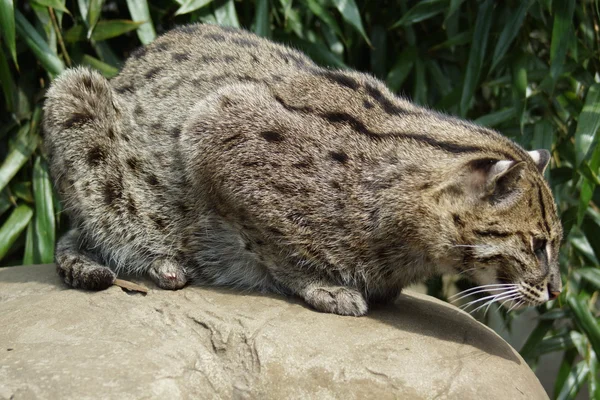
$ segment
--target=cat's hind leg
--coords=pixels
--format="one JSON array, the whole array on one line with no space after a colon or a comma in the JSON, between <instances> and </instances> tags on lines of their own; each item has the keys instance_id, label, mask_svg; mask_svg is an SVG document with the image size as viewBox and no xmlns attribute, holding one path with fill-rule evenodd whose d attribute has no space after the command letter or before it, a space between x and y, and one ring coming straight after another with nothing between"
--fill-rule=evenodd
<instances>
[{"instance_id":1,"label":"cat's hind leg","mask_svg":"<svg viewBox=\"0 0 600 400\"><path fill-rule=\"evenodd\" d=\"M57 272L67 285L76 288L91 290L102 290L107 288L114 284L117 275L109 268L95 261L81 246L78 229L72 229L59 240L57 244L55 257Z\"/></svg>"}]
</instances>

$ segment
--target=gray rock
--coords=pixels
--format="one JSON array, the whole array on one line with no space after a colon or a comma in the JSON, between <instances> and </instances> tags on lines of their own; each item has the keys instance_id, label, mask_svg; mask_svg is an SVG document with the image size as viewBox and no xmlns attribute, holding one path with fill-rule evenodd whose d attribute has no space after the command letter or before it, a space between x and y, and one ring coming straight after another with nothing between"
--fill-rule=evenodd
<instances>
[{"instance_id":1,"label":"gray rock","mask_svg":"<svg viewBox=\"0 0 600 400\"><path fill-rule=\"evenodd\" d=\"M395 305L372 309L366 317L355 318L319 313L292 299L211 288L189 287L176 292L151 289L147 295L127 293L117 286L98 293L66 289L55 274L54 267L46 266L0 268L0 399L147 399L246 398L269 399L392 399L449 398L464 399L548 399L536 377L518 353L491 330L455 308L429 297L412 293L402 295Z\"/></svg>"}]
</instances>

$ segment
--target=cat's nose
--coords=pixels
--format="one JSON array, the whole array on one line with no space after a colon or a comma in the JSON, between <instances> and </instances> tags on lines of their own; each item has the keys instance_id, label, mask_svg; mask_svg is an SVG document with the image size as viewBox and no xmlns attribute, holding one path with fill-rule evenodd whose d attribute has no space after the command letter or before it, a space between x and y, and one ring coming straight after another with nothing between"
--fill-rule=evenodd
<instances>
[{"instance_id":1,"label":"cat's nose","mask_svg":"<svg viewBox=\"0 0 600 400\"><path fill-rule=\"evenodd\" d=\"M560 294L561 292L561 288L559 287L555 287L552 283L548 283L547 288L549 296L549 300L553 300L557 298Z\"/></svg>"}]
</instances>

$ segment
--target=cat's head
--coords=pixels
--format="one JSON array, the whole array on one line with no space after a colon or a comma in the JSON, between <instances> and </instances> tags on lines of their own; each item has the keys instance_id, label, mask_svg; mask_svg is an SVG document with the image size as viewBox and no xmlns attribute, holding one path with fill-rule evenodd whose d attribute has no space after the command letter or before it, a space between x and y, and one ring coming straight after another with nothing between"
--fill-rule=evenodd
<instances>
[{"instance_id":1,"label":"cat's head","mask_svg":"<svg viewBox=\"0 0 600 400\"><path fill-rule=\"evenodd\" d=\"M543 177L543 173L550 159L550 153L544 149L528 152L530 158L523 161L501 160L487 158L471 160L462 167L462 171L450 185L461 182L463 194L463 201L450 207L446 217L451 220L454 232L453 254L460 254L460 265L456 268L478 284L482 291L487 292L490 300L511 305L539 305L558 296L562 289L559 267L559 248L562 238L562 229L552 194Z\"/></svg>"}]
</instances>

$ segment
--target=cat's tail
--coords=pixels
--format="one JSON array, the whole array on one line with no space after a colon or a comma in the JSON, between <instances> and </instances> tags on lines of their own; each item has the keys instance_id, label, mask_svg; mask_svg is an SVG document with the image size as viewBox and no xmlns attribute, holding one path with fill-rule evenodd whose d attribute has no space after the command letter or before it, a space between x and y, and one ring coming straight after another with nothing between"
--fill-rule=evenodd
<instances>
[{"instance_id":1,"label":"cat's tail","mask_svg":"<svg viewBox=\"0 0 600 400\"><path fill-rule=\"evenodd\" d=\"M64 72L52 83L46 95L44 110L43 128L45 149L51 161L56 158L68 159L75 161L98 145L108 145L107 141L114 135L114 128L115 118L119 111L115 102L115 97L112 89L107 79L97 72L83 67L78 67ZM88 155L93 158L93 154Z\"/></svg>"}]
</instances>

